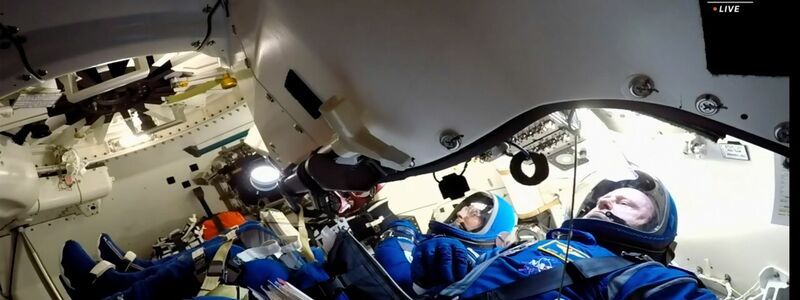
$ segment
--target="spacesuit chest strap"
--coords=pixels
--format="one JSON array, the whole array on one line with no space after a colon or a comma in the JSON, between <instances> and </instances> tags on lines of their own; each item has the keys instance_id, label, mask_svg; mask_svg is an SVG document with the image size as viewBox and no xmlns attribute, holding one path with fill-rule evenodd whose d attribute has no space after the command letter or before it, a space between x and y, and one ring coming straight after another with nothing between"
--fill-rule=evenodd
<instances>
[{"instance_id":1,"label":"spacesuit chest strap","mask_svg":"<svg viewBox=\"0 0 800 300\"><path fill-rule=\"evenodd\" d=\"M618 256L607 256L605 257L594 257L576 260L570 262L565 264L516 281L486 293L484 298L493 299L500 299L505 300L520 299L534 296L557 289L561 286L568 286L572 284L586 279L593 278L626 268L635 263ZM566 267L566 271L562 282L562 274Z\"/></svg>"}]
</instances>

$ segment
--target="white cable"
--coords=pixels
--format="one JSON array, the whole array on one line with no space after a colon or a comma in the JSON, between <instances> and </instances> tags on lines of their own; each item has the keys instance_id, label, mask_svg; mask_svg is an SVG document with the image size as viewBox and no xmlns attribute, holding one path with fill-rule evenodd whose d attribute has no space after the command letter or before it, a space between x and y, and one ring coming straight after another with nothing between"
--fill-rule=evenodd
<instances>
[{"instance_id":1,"label":"white cable","mask_svg":"<svg viewBox=\"0 0 800 300\"><path fill-rule=\"evenodd\" d=\"M729 281L715 278L702 274L697 274L699 278L714 282L724 286L726 291L726 295L724 300L737 300L744 299L743 297L750 293L758 284L758 282L746 292L743 294L734 289ZM738 298L735 298L734 295L738 295Z\"/></svg>"},{"instance_id":2,"label":"white cable","mask_svg":"<svg viewBox=\"0 0 800 300\"><path fill-rule=\"evenodd\" d=\"M752 300L759 299L759 297L762 297L764 293L762 292L764 291L760 291L759 293L751 297L747 298L747 300Z\"/></svg>"},{"instance_id":3,"label":"white cable","mask_svg":"<svg viewBox=\"0 0 800 300\"><path fill-rule=\"evenodd\" d=\"M755 281L757 282L750 288L745 292L739 296L736 300L742 300L746 297L751 293L752 293L755 288L758 287L759 283L759 281Z\"/></svg>"}]
</instances>

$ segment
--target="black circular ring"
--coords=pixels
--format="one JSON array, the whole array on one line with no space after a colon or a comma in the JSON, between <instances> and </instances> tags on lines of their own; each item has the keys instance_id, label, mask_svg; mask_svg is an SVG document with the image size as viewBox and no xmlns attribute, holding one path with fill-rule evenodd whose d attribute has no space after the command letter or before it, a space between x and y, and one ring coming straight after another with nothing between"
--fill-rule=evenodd
<instances>
[{"instance_id":1,"label":"black circular ring","mask_svg":"<svg viewBox=\"0 0 800 300\"><path fill-rule=\"evenodd\" d=\"M533 162L535 167L535 173L531 176L526 175L522 170L522 164L527 158L525 153L520 151L513 156L510 162L510 173L515 180L521 184L531 186L539 184L547 178L549 174L549 165L546 156L542 154L534 152L529 152L530 158Z\"/></svg>"}]
</instances>

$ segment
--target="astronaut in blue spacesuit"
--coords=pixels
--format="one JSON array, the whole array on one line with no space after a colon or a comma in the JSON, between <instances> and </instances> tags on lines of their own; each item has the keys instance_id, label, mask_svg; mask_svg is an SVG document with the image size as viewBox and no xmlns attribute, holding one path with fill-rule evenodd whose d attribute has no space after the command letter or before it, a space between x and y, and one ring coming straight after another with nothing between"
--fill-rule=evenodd
<instances>
[{"instance_id":1,"label":"astronaut in blue spacesuit","mask_svg":"<svg viewBox=\"0 0 800 300\"><path fill-rule=\"evenodd\" d=\"M302 290L329 279L321 265L325 260L325 255L319 247L311 249L317 262L310 262L304 259L295 251L283 254L283 256L294 256L297 264L290 267L280 260L269 257L244 261L238 260L237 256L246 249L257 248L270 239L277 239L273 232L258 222L249 221L235 229L235 244L226 245L228 235L222 235L209 240L196 248L187 250L173 256L156 261L143 260L124 255L125 251L121 249L105 234L100 237L99 249L101 261L96 263L76 241L67 241L62 251L62 273L59 278L72 299L189 299L197 295L203 282L203 271L208 266L213 265L212 260L221 248L229 247L227 251L227 257L223 259L224 275L220 279L221 283L243 287L253 292L258 292L281 280L289 282ZM239 275L235 277L230 276L232 265L235 265ZM224 298L205 296L196 299L224 299Z\"/></svg>"},{"instance_id":2,"label":"astronaut in blue spacesuit","mask_svg":"<svg viewBox=\"0 0 800 300\"><path fill-rule=\"evenodd\" d=\"M591 173L578 184L575 197L582 201L574 218L567 218L560 228L549 231L545 240L510 244L495 243L500 232L510 232L516 224L516 217L510 205L499 196L483 193L474 194L464 199L445 222L430 221L430 234L422 235L407 224L394 222L375 249L377 259L397 282L409 293L430 297L470 299L554 299L558 297L565 299L717 299L692 273L669 265L672 256L677 227L677 211L671 195L658 179L640 170L630 168L623 171Z\"/></svg>"}]
</instances>

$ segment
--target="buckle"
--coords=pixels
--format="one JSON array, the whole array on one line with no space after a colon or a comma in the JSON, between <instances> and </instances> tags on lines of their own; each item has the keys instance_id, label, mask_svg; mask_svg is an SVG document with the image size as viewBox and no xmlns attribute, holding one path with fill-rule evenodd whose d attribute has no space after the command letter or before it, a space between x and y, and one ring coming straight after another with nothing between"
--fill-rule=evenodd
<instances>
[{"instance_id":1,"label":"buckle","mask_svg":"<svg viewBox=\"0 0 800 300\"><path fill-rule=\"evenodd\" d=\"M224 268L224 262L220 261L212 261L208 268L207 273L206 271L207 276L213 276L218 277L222 275Z\"/></svg>"}]
</instances>

